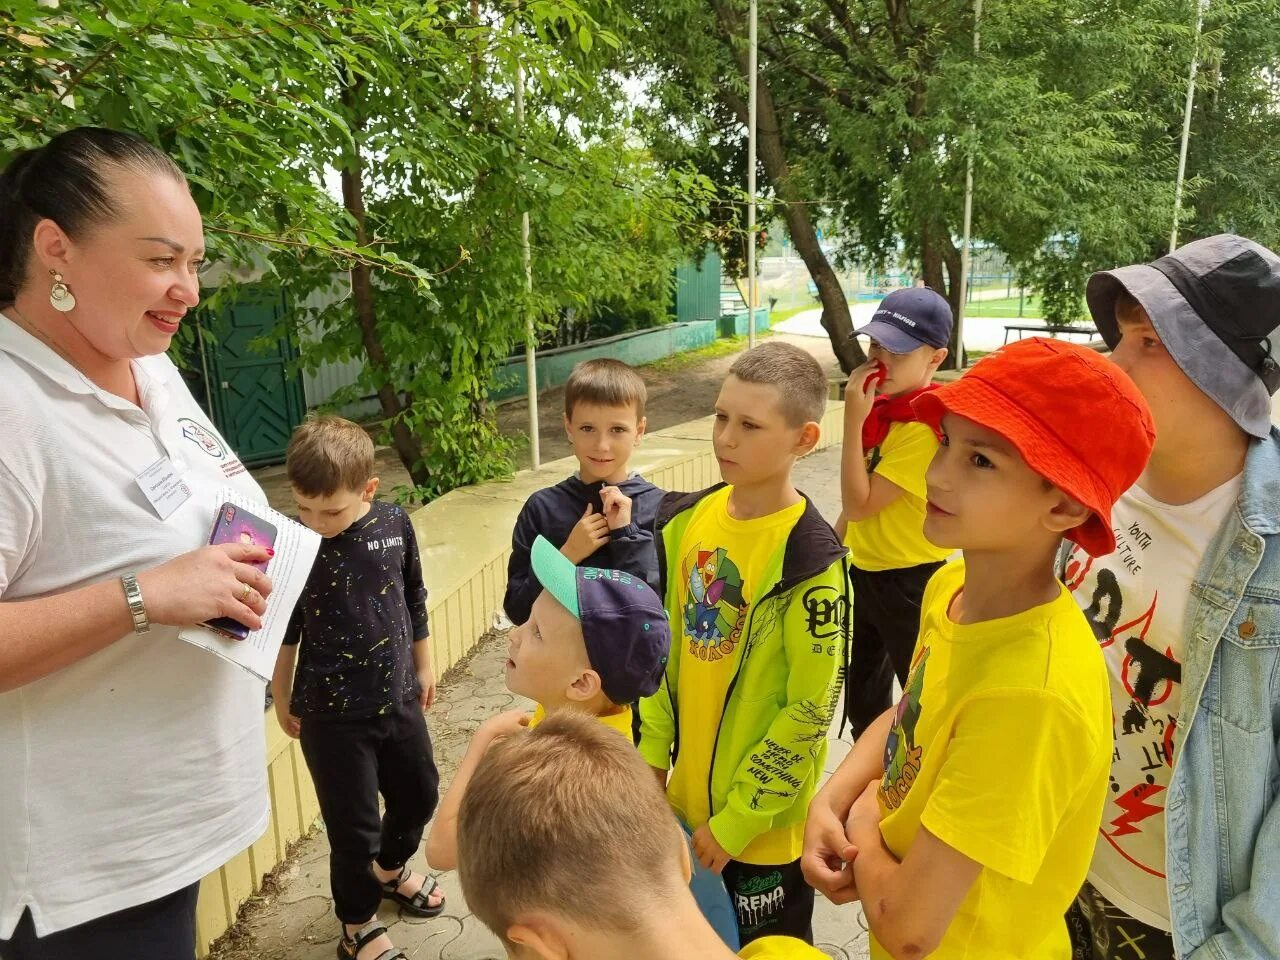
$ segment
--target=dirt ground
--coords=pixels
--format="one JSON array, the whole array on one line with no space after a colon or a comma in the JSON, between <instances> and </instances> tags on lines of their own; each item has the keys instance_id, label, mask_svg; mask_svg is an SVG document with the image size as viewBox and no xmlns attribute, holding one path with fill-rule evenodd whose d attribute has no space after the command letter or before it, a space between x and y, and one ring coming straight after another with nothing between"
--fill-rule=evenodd
<instances>
[{"instance_id":1,"label":"dirt ground","mask_svg":"<svg viewBox=\"0 0 1280 960\"><path fill-rule=\"evenodd\" d=\"M734 353L686 363L669 364L665 362L639 368L648 390L646 415L648 430L657 430L711 414L721 384L738 353ZM570 447L562 425L564 388L558 386L539 395L539 411L541 458L545 462L569 455ZM831 378L840 376L839 366L827 340L813 337L772 334L769 339L793 343L815 356ZM528 431L528 406L525 400L507 402L500 408L498 418L501 431L506 436L525 435ZM519 466L528 467L528 447L521 451L523 459Z\"/></svg>"}]
</instances>

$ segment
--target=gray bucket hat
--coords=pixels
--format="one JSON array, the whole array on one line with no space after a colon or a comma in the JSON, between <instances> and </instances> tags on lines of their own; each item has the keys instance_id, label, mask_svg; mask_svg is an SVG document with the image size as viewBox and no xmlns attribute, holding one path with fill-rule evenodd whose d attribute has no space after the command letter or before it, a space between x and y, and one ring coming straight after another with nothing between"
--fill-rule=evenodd
<instances>
[{"instance_id":1,"label":"gray bucket hat","mask_svg":"<svg viewBox=\"0 0 1280 960\"><path fill-rule=\"evenodd\" d=\"M1135 264L1093 274L1087 285L1086 299L1096 325L1108 345L1114 348L1120 338L1114 306L1122 288L1141 304L1171 356L1186 375L1252 437L1267 437L1271 428L1271 397L1280 387L1280 257L1260 244L1236 235L1222 234L1189 243L1150 264Z\"/></svg>"}]
</instances>

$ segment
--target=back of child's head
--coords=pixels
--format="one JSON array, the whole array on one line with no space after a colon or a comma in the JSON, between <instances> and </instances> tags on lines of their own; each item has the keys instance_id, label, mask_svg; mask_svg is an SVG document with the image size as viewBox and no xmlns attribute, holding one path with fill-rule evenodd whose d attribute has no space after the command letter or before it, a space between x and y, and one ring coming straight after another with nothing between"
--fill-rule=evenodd
<instances>
[{"instance_id":1,"label":"back of child's head","mask_svg":"<svg viewBox=\"0 0 1280 960\"><path fill-rule=\"evenodd\" d=\"M1148 406L1138 388L1123 370L1086 346L1045 338L1027 338L1005 346L983 359L957 381L917 398L912 405L921 420L939 431L943 416L950 413L977 423L1005 438L1034 472L1091 511L1088 520L1065 535L1094 556L1103 556L1116 549L1110 516L1115 501L1139 479L1151 454L1156 431Z\"/></svg>"},{"instance_id":2,"label":"back of child's head","mask_svg":"<svg viewBox=\"0 0 1280 960\"><path fill-rule=\"evenodd\" d=\"M511 926L532 913L553 913L593 930L624 935L636 932L663 902L683 889L682 836L673 815L647 764L628 740L582 712L558 710L532 731L520 733L492 746L471 781L461 805L458 822L458 860L462 890L473 913L505 943Z\"/></svg>"},{"instance_id":3,"label":"back of child's head","mask_svg":"<svg viewBox=\"0 0 1280 960\"><path fill-rule=\"evenodd\" d=\"M778 397L778 409L791 427L799 427L810 422L820 423L826 408L829 386L823 368L812 355L795 345L779 341L771 341L760 345L740 355L731 366L729 374L744 383L764 385L774 388Z\"/></svg>"},{"instance_id":4,"label":"back of child's head","mask_svg":"<svg viewBox=\"0 0 1280 960\"><path fill-rule=\"evenodd\" d=\"M312 497L321 497L364 488L374 473L375 447L367 432L355 422L333 415L311 416L294 431L286 450L286 471L290 484L301 494Z\"/></svg>"},{"instance_id":5,"label":"back of child's head","mask_svg":"<svg viewBox=\"0 0 1280 960\"><path fill-rule=\"evenodd\" d=\"M601 358L581 361L574 367L566 384L564 398L564 411L567 418L572 419L575 407L580 403L606 407L625 407L633 409L638 420L644 417L647 398L647 388L642 378L633 368L619 360L608 358Z\"/></svg>"}]
</instances>

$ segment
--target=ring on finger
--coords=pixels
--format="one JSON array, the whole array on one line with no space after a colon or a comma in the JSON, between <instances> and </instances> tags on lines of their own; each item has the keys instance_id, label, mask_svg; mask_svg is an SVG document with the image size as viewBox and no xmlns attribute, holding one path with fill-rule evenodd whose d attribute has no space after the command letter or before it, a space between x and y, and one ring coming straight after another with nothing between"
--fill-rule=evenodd
<instances>
[{"instance_id":1,"label":"ring on finger","mask_svg":"<svg viewBox=\"0 0 1280 960\"><path fill-rule=\"evenodd\" d=\"M251 585L247 583L243 583L242 588L238 595L238 600L243 603L249 596L253 589Z\"/></svg>"}]
</instances>

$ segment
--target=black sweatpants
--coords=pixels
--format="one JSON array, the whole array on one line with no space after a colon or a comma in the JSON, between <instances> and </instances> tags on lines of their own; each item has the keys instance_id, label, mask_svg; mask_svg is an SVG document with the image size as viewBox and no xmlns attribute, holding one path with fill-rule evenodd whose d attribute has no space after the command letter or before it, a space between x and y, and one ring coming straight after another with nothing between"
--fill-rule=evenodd
<instances>
[{"instance_id":1,"label":"black sweatpants","mask_svg":"<svg viewBox=\"0 0 1280 960\"><path fill-rule=\"evenodd\" d=\"M921 603L927 582L944 563L938 562L906 568L872 572L850 565L853 600L851 651L846 679L846 715L855 740L878 717L892 705L893 681L895 674L900 684L905 684L920 627Z\"/></svg>"},{"instance_id":2,"label":"black sweatpants","mask_svg":"<svg viewBox=\"0 0 1280 960\"><path fill-rule=\"evenodd\" d=\"M756 865L730 860L724 868L722 876L736 912L741 945L745 946L752 941L767 936L788 936L813 944L812 920L816 894L804 879L799 860L783 865Z\"/></svg>"},{"instance_id":3,"label":"black sweatpants","mask_svg":"<svg viewBox=\"0 0 1280 960\"><path fill-rule=\"evenodd\" d=\"M104 916L37 939L30 911L24 912L10 940L0 940L0 960L155 960L193 960L195 953L195 914L199 882L161 898Z\"/></svg>"},{"instance_id":4,"label":"black sweatpants","mask_svg":"<svg viewBox=\"0 0 1280 960\"><path fill-rule=\"evenodd\" d=\"M369 868L373 859L386 870L400 869L416 851L438 800L439 780L426 723L417 699L404 702L384 715L355 718L310 713L302 718L300 739L302 750L313 779L331 848L330 867L332 892L338 919L347 924L361 924L373 917L382 898L381 887ZM379 818L379 793L385 802L385 814Z\"/></svg>"}]
</instances>

